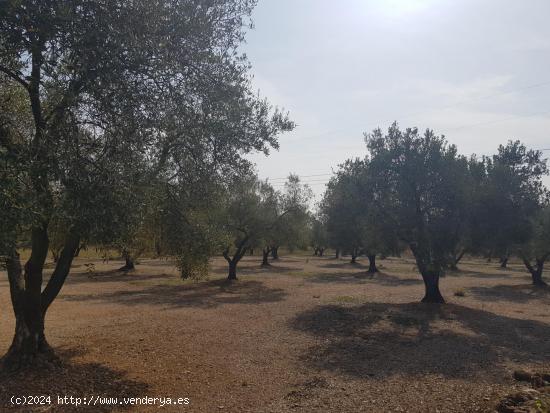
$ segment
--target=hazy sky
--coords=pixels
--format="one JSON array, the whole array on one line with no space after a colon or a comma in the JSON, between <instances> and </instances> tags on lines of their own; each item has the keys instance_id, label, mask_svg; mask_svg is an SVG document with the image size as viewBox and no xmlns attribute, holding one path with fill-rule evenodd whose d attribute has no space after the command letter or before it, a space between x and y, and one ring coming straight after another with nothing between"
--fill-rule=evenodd
<instances>
[{"instance_id":1,"label":"hazy sky","mask_svg":"<svg viewBox=\"0 0 550 413\"><path fill-rule=\"evenodd\" d=\"M280 152L273 151L269 157L253 156L262 178L270 177L277 186L289 172L299 173L320 195L332 170L345 159L366 154L362 133L378 127L385 129L396 119L402 127L417 126L422 130L428 127L443 135L463 153L489 154L509 139L519 139L532 148L550 148L550 0L261 0L253 15L256 28L248 34L245 49L252 63L255 85L271 102L288 110L298 125L295 131L280 138Z\"/></svg>"}]
</instances>

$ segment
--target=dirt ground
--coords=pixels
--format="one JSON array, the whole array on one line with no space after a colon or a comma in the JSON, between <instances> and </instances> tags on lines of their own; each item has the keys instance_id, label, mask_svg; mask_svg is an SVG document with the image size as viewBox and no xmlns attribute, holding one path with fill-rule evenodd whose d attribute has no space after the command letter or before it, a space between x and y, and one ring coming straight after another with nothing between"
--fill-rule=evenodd
<instances>
[{"instance_id":1,"label":"dirt ground","mask_svg":"<svg viewBox=\"0 0 550 413\"><path fill-rule=\"evenodd\" d=\"M367 274L364 260L354 267L345 259L337 260L330 257L284 256L269 269L259 268L260 257L246 257L240 265L239 281L229 284L224 280L226 268L224 259L214 259L210 279L199 282L182 282L170 261L142 259L134 272L123 274L115 270L123 264L116 260L104 265L100 259L80 258L46 319L47 338L62 360L62 365L53 364L41 374L0 374L0 411L37 411L294 412L460 412L492 411L503 396L525 386L511 378L515 368L550 371L550 293L530 287L528 275L516 261L506 270L497 269L499 264L470 259L460 263L460 271L447 274L440 284L448 305L438 306L417 304L423 293L423 285L411 259L391 258L378 262L381 272L373 277ZM9 400L12 395L143 397L188 397L189 406L113 406L75 407L58 405L11 407ZM4 354L11 342L14 325L6 276L0 273L0 352Z\"/></svg>"}]
</instances>

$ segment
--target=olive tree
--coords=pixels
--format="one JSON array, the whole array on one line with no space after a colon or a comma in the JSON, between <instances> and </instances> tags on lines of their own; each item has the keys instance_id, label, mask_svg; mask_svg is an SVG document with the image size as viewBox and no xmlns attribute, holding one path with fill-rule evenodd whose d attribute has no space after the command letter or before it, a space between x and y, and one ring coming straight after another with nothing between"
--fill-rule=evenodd
<instances>
[{"instance_id":1,"label":"olive tree","mask_svg":"<svg viewBox=\"0 0 550 413\"><path fill-rule=\"evenodd\" d=\"M393 228L399 238L408 245L414 255L425 286L425 295L422 302L440 303L445 302L439 290L439 279L443 272L449 265L449 258L457 245L456 226L462 217L465 206L464 185L464 177L467 173L467 160L458 154L455 146L447 144L445 140L428 129L422 136L415 127L402 131L394 123L385 134L379 129L366 136L367 146L370 152L369 173L374 190L373 199L380 207L386 221Z\"/></svg>"},{"instance_id":2,"label":"olive tree","mask_svg":"<svg viewBox=\"0 0 550 413\"><path fill-rule=\"evenodd\" d=\"M251 91L247 60L237 52L255 2L246 0L216 0L206 3L200 0L102 1L8 0L0 7L0 91L16 88L25 101L25 110L10 107L10 118L22 117L31 128L13 127L13 122L3 122L0 152L7 162L6 175L10 191L3 193L1 202L6 205L2 218L3 258L7 268L16 323L14 340L5 359L6 365L15 367L33 362L43 356L52 354L44 333L44 321L48 309L59 293L70 270L73 258L82 240L93 239L106 243L116 241L121 229L135 225L130 210L141 202L141 189L156 175L168 180L175 174L178 161L207 153L207 157L217 156L225 150L231 156L278 145L275 137L282 127L289 127L287 116L273 109ZM48 227L54 216L58 225L65 226L63 248L51 276L43 289L43 269L49 247ZM18 249L23 241L30 246L30 258L22 266ZM210 152L198 150L214 147Z\"/></svg>"},{"instance_id":3,"label":"olive tree","mask_svg":"<svg viewBox=\"0 0 550 413\"><path fill-rule=\"evenodd\" d=\"M268 238L268 248L274 260L280 259L278 252L281 245L292 251L299 248L306 248L308 243L307 232L307 228L309 221L309 203L313 196L311 188L306 184L302 184L299 177L291 173L286 181L282 191L278 196L277 202L278 216ZM263 264L268 264L267 258L264 257Z\"/></svg>"},{"instance_id":4,"label":"olive tree","mask_svg":"<svg viewBox=\"0 0 550 413\"><path fill-rule=\"evenodd\" d=\"M545 206L547 207L540 209L532 220L531 235L528 242L521 246L520 245L519 254L525 266L531 275L533 285L538 286L547 286L546 282L542 278L545 263L550 256L550 206Z\"/></svg>"},{"instance_id":5,"label":"olive tree","mask_svg":"<svg viewBox=\"0 0 550 413\"><path fill-rule=\"evenodd\" d=\"M356 263L357 255L364 253L369 259L369 273L377 273L376 258L378 254L386 255L399 252L399 243L392 228L385 223L378 205L373 199L373 188L370 182L368 160L355 159L346 161L340 168L328 184L322 203L322 210L326 220L329 243L338 249L342 249L351 253L351 263Z\"/></svg>"},{"instance_id":6,"label":"olive tree","mask_svg":"<svg viewBox=\"0 0 550 413\"><path fill-rule=\"evenodd\" d=\"M223 255L229 265L228 280L237 280L237 265L248 250L258 247L262 248L262 266L269 265L268 258L272 248L274 240L278 240L281 232L286 224L292 224L294 220L286 218L297 217L306 213L310 192L307 186L302 186L297 177L291 175L286 185L283 193L278 192L266 181L259 181L255 175L251 175L236 180L227 192L225 208L222 227L227 235L228 242L223 250Z\"/></svg>"},{"instance_id":7,"label":"olive tree","mask_svg":"<svg viewBox=\"0 0 550 413\"><path fill-rule=\"evenodd\" d=\"M224 247L222 253L229 265L228 280L237 280L237 265L247 251L253 248L266 245L266 239L277 216L275 197L275 190L266 182L259 181L254 174L237 180L231 185L231 189L227 194L221 225L227 235L227 243ZM264 256L269 255L264 252Z\"/></svg>"},{"instance_id":8,"label":"olive tree","mask_svg":"<svg viewBox=\"0 0 550 413\"><path fill-rule=\"evenodd\" d=\"M329 242L326 223L321 213L319 217L315 216L314 215L310 216L310 227L309 231L310 235L310 244L314 251L314 256L323 256L325 250L328 246Z\"/></svg>"},{"instance_id":9,"label":"olive tree","mask_svg":"<svg viewBox=\"0 0 550 413\"><path fill-rule=\"evenodd\" d=\"M518 141L511 141L504 145L500 145L497 154L483 159L485 171L479 185L479 189L476 201L474 205L475 224L473 231L480 243L490 256L497 254L501 257L501 266L505 267L509 255L529 240L532 219L540 207L546 191L541 178L549 172L545 161L542 157L542 152L528 149Z\"/></svg>"}]
</instances>

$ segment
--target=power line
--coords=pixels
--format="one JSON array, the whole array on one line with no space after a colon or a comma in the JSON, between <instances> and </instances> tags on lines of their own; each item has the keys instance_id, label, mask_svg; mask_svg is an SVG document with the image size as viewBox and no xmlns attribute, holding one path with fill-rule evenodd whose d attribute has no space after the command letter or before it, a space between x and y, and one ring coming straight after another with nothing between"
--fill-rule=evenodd
<instances>
[{"instance_id":1,"label":"power line","mask_svg":"<svg viewBox=\"0 0 550 413\"><path fill-rule=\"evenodd\" d=\"M312 179L314 180L302 179L305 178L317 177L326 176L333 176L335 173L326 173L324 174L300 175L295 175L300 179L301 183L310 184L310 183L321 184L326 184L330 181L326 179L318 179L320 180ZM287 181L288 177L273 178L267 177L266 179L269 181L282 180ZM272 185L275 186L284 186L286 182L273 182ZM550 151L550 148L540 148L534 150L544 152L546 151Z\"/></svg>"},{"instance_id":2,"label":"power line","mask_svg":"<svg viewBox=\"0 0 550 413\"><path fill-rule=\"evenodd\" d=\"M305 178L317 177L324 176L329 176L333 174L331 173L327 173L323 174L305 175L297 175L300 179ZM271 181L280 180L285 180L285 182L288 178L288 175L287 177L273 178L265 178L268 179Z\"/></svg>"}]
</instances>

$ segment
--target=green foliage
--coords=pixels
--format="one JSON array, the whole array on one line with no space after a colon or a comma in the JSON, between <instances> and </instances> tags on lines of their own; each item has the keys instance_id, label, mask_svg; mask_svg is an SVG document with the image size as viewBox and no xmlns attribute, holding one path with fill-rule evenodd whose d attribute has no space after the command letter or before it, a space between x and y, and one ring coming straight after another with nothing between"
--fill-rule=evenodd
<instances>
[{"instance_id":1,"label":"green foliage","mask_svg":"<svg viewBox=\"0 0 550 413\"><path fill-rule=\"evenodd\" d=\"M530 223L546 196L546 190L542 182L542 177L548 173L546 162L542 157L542 152L528 149L518 141L511 141L505 146L501 145L496 155L483 159L483 172L476 184L478 189L472 203L474 224L472 228L472 232L477 242L478 251L486 250L493 254L506 254L516 250L518 246L528 242L530 235Z\"/></svg>"},{"instance_id":2,"label":"green foliage","mask_svg":"<svg viewBox=\"0 0 550 413\"><path fill-rule=\"evenodd\" d=\"M521 255L529 260L539 260L543 262L550 257L550 206L544 206L546 207L539 209L532 219L528 229L530 230L530 235L528 239L524 244L520 245L520 249Z\"/></svg>"},{"instance_id":3,"label":"green foliage","mask_svg":"<svg viewBox=\"0 0 550 413\"><path fill-rule=\"evenodd\" d=\"M32 134L32 117L25 100L25 93L18 87L13 85L0 83L0 265L3 265L5 259L10 255L16 247L20 230L33 219L33 210L26 199L28 194L28 177L21 164L26 156L22 143Z\"/></svg>"},{"instance_id":4,"label":"green foliage","mask_svg":"<svg viewBox=\"0 0 550 413\"><path fill-rule=\"evenodd\" d=\"M151 210L152 183L182 187L197 182L197 176L215 180L248 169L250 163L242 156L252 151L268 152L277 145L277 135L294 127L286 114L271 105L251 89L248 59L237 50L251 21L249 17L256 1L238 0L205 2L197 0L115 2L89 1L6 1L0 10L0 90L18 97L18 105L14 116L27 117L25 122L12 121L3 128L0 154L10 158L9 173L2 181L3 202L34 212L28 226L6 231L8 224L1 227L10 244L30 237L30 227L36 225L43 227L53 220L64 225L56 234L62 234L69 226L87 241L136 253L149 249L148 238L159 226L152 224L159 216ZM21 180L27 180L24 208L11 198L21 192ZM19 222L6 212L6 222ZM197 210L192 205L190 216ZM51 231L60 226L51 224Z\"/></svg>"},{"instance_id":5,"label":"green foliage","mask_svg":"<svg viewBox=\"0 0 550 413\"><path fill-rule=\"evenodd\" d=\"M373 195L373 187L370 181L368 160L355 159L346 161L329 183L323 200L321 204L321 211L326 222L329 244L334 248L357 252L362 251L369 255L376 255L380 253L385 255L398 252L399 244L394 231L390 223L383 220L383 214L378 203L374 202Z\"/></svg>"},{"instance_id":6,"label":"green foliage","mask_svg":"<svg viewBox=\"0 0 550 413\"><path fill-rule=\"evenodd\" d=\"M219 226L221 210L219 206L223 201L223 193L219 187L195 184L191 186L192 190L179 186L166 186L165 191L160 201L160 206L158 220L159 239L160 247L163 253L175 256L177 264L183 279L198 279L207 277L209 258L220 251L225 242L225 235Z\"/></svg>"},{"instance_id":7,"label":"green foliage","mask_svg":"<svg viewBox=\"0 0 550 413\"><path fill-rule=\"evenodd\" d=\"M244 249L285 246L294 247L300 246L303 242L303 235L298 233L307 226L308 212L308 204L312 195L308 185L302 185L297 177L291 174L282 193L276 190L267 182L258 181L254 174L243 178L239 178L227 190L223 222L222 226L230 241L224 249L228 252L238 252Z\"/></svg>"},{"instance_id":8,"label":"green foliage","mask_svg":"<svg viewBox=\"0 0 550 413\"><path fill-rule=\"evenodd\" d=\"M317 217L311 216L310 219L310 243L313 248L317 250L321 249L325 249L329 243L329 239L326 224L323 220Z\"/></svg>"},{"instance_id":9,"label":"green foliage","mask_svg":"<svg viewBox=\"0 0 550 413\"><path fill-rule=\"evenodd\" d=\"M308 241L309 203L313 196L312 192L308 185L303 185L297 175L290 174L285 184L282 193L277 193L274 200L277 217L274 224L266 238L267 244L272 247L277 248L281 246L287 247L291 251L298 249L303 249L307 247Z\"/></svg>"},{"instance_id":10,"label":"green foliage","mask_svg":"<svg viewBox=\"0 0 550 413\"><path fill-rule=\"evenodd\" d=\"M402 131L394 123L385 136L379 129L366 136L367 146L370 152L369 174L373 188L373 200L379 207L388 228L393 228L399 238L408 244L415 255L420 272L439 274L449 263L449 257L455 249L459 239L457 230L463 219L466 203L467 160L457 154L456 147L447 144L444 138L437 136L429 129L421 136L416 128Z\"/></svg>"}]
</instances>

